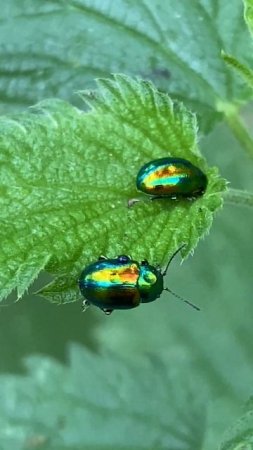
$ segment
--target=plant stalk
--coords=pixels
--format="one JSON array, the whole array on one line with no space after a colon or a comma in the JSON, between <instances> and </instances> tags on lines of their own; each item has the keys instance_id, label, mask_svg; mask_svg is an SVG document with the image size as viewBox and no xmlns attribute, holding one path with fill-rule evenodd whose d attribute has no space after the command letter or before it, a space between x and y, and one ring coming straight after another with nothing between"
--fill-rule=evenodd
<instances>
[{"instance_id":1,"label":"plant stalk","mask_svg":"<svg viewBox=\"0 0 253 450\"><path fill-rule=\"evenodd\" d=\"M246 206L253 207L253 193L250 192L237 189L232 189L233 188L230 189L224 193L224 197L225 203L235 204L241 206Z\"/></svg>"},{"instance_id":2,"label":"plant stalk","mask_svg":"<svg viewBox=\"0 0 253 450\"><path fill-rule=\"evenodd\" d=\"M249 156L253 159L253 139L250 135L239 116L237 112L227 111L225 109L224 114L225 112L226 121L231 130L236 138L245 150Z\"/></svg>"}]
</instances>

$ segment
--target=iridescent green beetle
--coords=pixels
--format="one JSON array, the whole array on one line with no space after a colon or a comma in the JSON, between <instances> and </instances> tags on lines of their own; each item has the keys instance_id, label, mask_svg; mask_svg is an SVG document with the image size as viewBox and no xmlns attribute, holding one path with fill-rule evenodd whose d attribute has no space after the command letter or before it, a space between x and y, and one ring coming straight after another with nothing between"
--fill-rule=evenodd
<instances>
[{"instance_id":1,"label":"iridescent green beetle","mask_svg":"<svg viewBox=\"0 0 253 450\"><path fill-rule=\"evenodd\" d=\"M87 266L82 272L79 281L79 287L84 299L84 306L95 305L105 312L106 314L110 314L114 309L131 309L137 307L141 303L149 303L159 298L163 290L167 290L196 309L200 309L199 308L175 294L167 288L164 288L164 278L170 263L174 257L182 248L181 246L172 256L169 261L164 272L151 265L146 261L138 262L125 255L121 255L112 259L108 259L100 256L99 260Z\"/></svg>"},{"instance_id":2,"label":"iridescent green beetle","mask_svg":"<svg viewBox=\"0 0 253 450\"><path fill-rule=\"evenodd\" d=\"M174 199L183 198L194 198L201 195L205 192L207 185L207 177L199 168L193 165L190 161L180 158L165 157L167 158L164 158L153 160L142 166L137 175L136 181L137 189L147 194L158 197L165 197Z\"/></svg>"}]
</instances>

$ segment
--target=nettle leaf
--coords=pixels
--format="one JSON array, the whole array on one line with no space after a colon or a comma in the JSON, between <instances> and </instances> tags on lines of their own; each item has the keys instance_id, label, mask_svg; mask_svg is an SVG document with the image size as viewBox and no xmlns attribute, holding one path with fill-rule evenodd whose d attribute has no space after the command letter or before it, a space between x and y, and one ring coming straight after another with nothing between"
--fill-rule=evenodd
<instances>
[{"instance_id":1,"label":"nettle leaf","mask_svg":"<svg viewBox=\"0 0 253 450\"><path fill-rule=\"evenodd\" d=\"M207 402L206 389L202 382L197 394L194 389L194 383L189 380L185 384L185 373L181 364L177 369L172 365L169 370L162 360L157 357L125 362L119 358L107 353L99 356L85 351L77 346L72 346L68 366L64 366L48 358L36 356L27 358L25 364L28 372L26 376L0 375L0 432L1 450L20 450L34 448L42 448L48 450L80 450L86 448L91 450L168 449L176 449L195 450L201 447L206 429ZM104 377L101 383L101 373Z\"/></svg>"},{"instance_id":2,"label":"nettle leaf","mask_svg":"<svg viewBox=\"0 0 253 450\"><path fill-rule=\"evenodd\" d=\"M20 297L43 267L57 278L53 283L42 290L42 294L55 302L69 302L79 299L77 280L82 268L102 254L111 257L121 254L129 254L138 260L145 258L154 264L163 264L182 243L187 243L182 254L187 255L196 246L198 241L210 228L213 214L222 204L222 193L225 188L225 181L219 177L217 169L208 167L198 150L196 117L181 104L175 103L165 94L158 92L152 84L117 74L113 80L98 80L98 92L82 92L82 96L93 108L86 114L66 103L56 100L44 101L22 116L9 118L3 117L0 122L1 136L1 165L2 169L1 224L0 234L2 251L0 255L1 298L5 297L16 287ZM204 196L195 201L148 200L146 195L138 195L135 186L136 175L140 167L149 160L169 155L187 158L201 168L208 175L208 186ZM138 196L141 202L128 209L128 201Z\"/></svg>"},{"instance_id":3,"label":"nettle leaf","mask_svg":"<svg viewBox=\"0 0 253 450\"><path fill-rule=\"evenodd\" d=\"M220 55L222 49L240 59L242 53L249 66L253 63L251 43L243 19L243 4L237 0L226 2L222 0L183 0L176 2L160 0L152 1L120 0L116 2L109 0L49 0L45 3L38 0L10 0L1 8L0 41L5 44L0 47L1 62L0 85L0 95L3 105L3 109L32 104L40 99L51 96L70 99L69 93L86 85L90 88L94 87L94 78L108 76L112 72L122 72L139 76L155 82L159 88L182 100L185 104L199 114L201 127L206 130L223 117L217 111L217 105L247 100L252 94L225 65Z\"/></svg>"},{"instance_id":4,"label":"nettle leaf","mask_svg":"<svg viewBox=\"0 0 253 450\"><path fill-rule=\"evenodd\" d=\"M251 450L253 443L253 401L251 397L247 405L246 410L242 416L238 419L236 423L228 429L226 433L222 444L219 450Z\"/></svg>"}]
</instances>

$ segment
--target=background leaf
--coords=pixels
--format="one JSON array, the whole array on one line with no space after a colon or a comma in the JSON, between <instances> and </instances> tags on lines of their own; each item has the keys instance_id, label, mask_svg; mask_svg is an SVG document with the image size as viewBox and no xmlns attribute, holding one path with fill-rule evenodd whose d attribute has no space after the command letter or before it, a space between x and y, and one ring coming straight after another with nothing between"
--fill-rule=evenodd
<instances>
[{"instance_id":1,"label":"background leaf","mask_svg":"<svg viewBox=\"0 0 253 450\"><path fill-rule=\"evenodd\" d=\"M174 105L167 95L160 93L149 83L135 81L125 76L116 76L114 81L99 80L100 94L83 93L83 97L88 99L93 108L87 115L61 101L46 101L34 109L35 114L25 114L19 118L2 118L1 123L2 130L1 157L4 169L3 176L2 219L1 238L4 251L1 256L1 298L6 297L15 286L20 297L41 269L46 267L51 273L61 275L58 280L41 292L55 302L72 301L80 297L77 285L77 280L82 268L102 254L113 257L118 254L129 254L138 261L145 258L156 265L163 263L168 256L183 243L187 243L185 254L195 247L200 236L210 228L213 212L222 205L221 193L225 188L225 181L219 178L216 169L208 169L197 149L196 118L180 104ZM135 179L139 168L146 162L166 155L172 155L189 159L204 170L208 177L208 186L205 195L195 202L158 200L151 203L145 195L139 198L144 200L131 208L127 208L127 200L136 196ZM143 227L149 230L143 240Z\"/></svg>"},{"instance_id":2,"label":"background leaf","mask_svg":"<svg viewBox=\"0 0 253 450\"><path fill-rule=\"evenodd\" d=\"M194 392L194 383L188 382L186 387L182 371L184 364L176 368L172 366L169 370L161 359L154 357L144 358L140 361L126 362L108 353L101 356L94 355L75 346L71 349L69 366L65 367L48 358L32 357L26 360L27 376L0 377L0 437L2 450L15 449L41 448L49 450L63 449L80 450L84 448L104 450L121 449L154 449L158 450L183 448L187 450L202 448L208 419L208 406L203 403L207 393L207 387L202 385L197 396ZM101 371L104 376L101 384ZM180 421L181 427L177 428Z\"/></svg>"},{"instance_id":3,"label":"background leaf","mask_svg":"<svg viewBox=\"0 0 253 450\"><path fill-rule=\"evenodd\" d=\"M249 450L252 448L253 440L253 403L251 398L248 403L246 410L240 419L227 431L225 436L224 441L220 448L222 450Z\"/></svg>"},{"instance_id":4,"label":"background leaf","mask_svg":"<svg viewBox=\"0 0 253 450\"><path fill-rule=\"evenodd\" d=\"M112 72L124 72L154 81L156 85L182 101L199 114L201 126L205 131L223 117L217 111L217 103L235 102L249 98L252 94L225 65L220 56L221 49L240 59L242 55L246 64L252 65L252 49L243 19L243 7L240 1L232 0L228 3L221 0L183 0L179 2L121 0L116 3L109 0L100 0L95 2L88 0L52 0L45 3L38 0L11 0L1 9L0 37L1 49L0 97L2 101L2 111L32 104L43 98L54 96L76 102L76 98L72 96L73 91L86 87L94 87L94 77L108 76Z\"/></svg>"}]
</instances>

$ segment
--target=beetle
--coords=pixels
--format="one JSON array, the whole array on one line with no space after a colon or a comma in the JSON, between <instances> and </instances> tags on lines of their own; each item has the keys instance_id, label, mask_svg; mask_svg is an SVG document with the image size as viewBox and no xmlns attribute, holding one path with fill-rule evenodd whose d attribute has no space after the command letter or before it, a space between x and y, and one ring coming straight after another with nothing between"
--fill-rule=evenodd
<instances>
[{"instance_id":1,"label":"beetle","mask_svg":"<svg viewBox=\"0 0 253 450\"><path fill-rule=\"evenodd\" d=\"M171 257L164 271L162 271L145 260L139 262L126 255L120 255L115 258L107 258L102 256L96 261L85 267L81 274L78 282L81 293L85 299L84 302L84 307L91 305L95 305L109 315L115 308L120 310L136 308L141 303L148 303L154 301L159 298L163 291L166 290L170 292L175 296L199 311L199 308L176 294L166 287L164 287L164 277L172 260L176 255L185 246L183 245Z\"/></svg>"},{"instance_id":2,"label":"beetle","mask_svg":"<svg viewBox=\"0 0 253 450\"><path fill-rule=\"evenodd\" d=\"M189 161L182 158L166 157L150 161L142 166L137 175L136 180L136 186L138 190L149 195L161 198L165 197L173 199L186 198L192 199L202 195L206 189L208 180L206 175L202 171L202 170L195 166Z\"/></svg>"}]
</instances>

